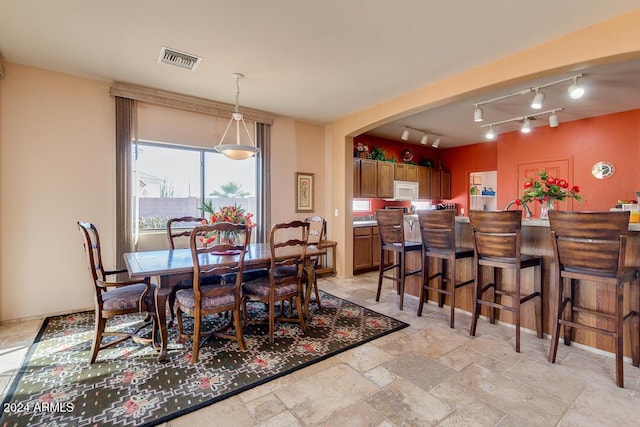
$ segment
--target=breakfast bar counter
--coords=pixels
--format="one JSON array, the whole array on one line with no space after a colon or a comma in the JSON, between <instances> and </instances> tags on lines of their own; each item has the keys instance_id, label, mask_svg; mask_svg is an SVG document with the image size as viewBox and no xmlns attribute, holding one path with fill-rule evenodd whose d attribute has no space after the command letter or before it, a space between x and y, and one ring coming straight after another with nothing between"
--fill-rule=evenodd
<instances>
[{"instance_id":1,"label":"breakfast bar counter","mask_svg":"<svg viewBox=\"0 0 640 427\"><path fill-rule=\"evenodd\" d=\"M549 315L552 311L553 292L556 287L552 273L554 266L553 252L548 220L532 219L522 219L522 253L541 256L543 260L542 271L542 289L544 328L545 334L551 334L551 319ZM615 307L615 292L604 285L594 284L594 286L582 287L582 293L576 296L584 306L596 307L600 310L613 312ZM626 253L626 265L640 268L640 224L629 224L629 232ZM613 338L577 329L575 341L581 344L610 352L615 351ZM473 248L471 230L468 217L456 217L456 231L459 244ZM473 307L471 286L458 289L456 305L458 309L471 313ZM420 241L420 233L417 215L405 215L405 239ZM532 305L526 303L522 309L522 327L534 331L535 325ZM472 277L472 261L464 260L457 263L457 276L460 281ZM406 279L406 292L419 297L420 277L414 276ZM523 292L531 291L533 283L533 271L523 271ZM412 269L420 266L420 254L410 254L407 259L408 268ZM497 320L513 324L512 313L501 310ZM503 282L513 285L515 278L515 272L504 272ZM638 301L634 294L628 299L628 287L625 291L625 301ZM613 320L594 320L595 325L603 326L603 322L613 322ZM625 339L625 355L630 356L628 341ZM433 293L429 298L432 303L438 301ZM487 307L483 307L482 316L488 316ZM489 279L489 272L485 272L485 284ZM450 301L446 299L445 304L449 305Z\"/></svg>"}]
</instances>

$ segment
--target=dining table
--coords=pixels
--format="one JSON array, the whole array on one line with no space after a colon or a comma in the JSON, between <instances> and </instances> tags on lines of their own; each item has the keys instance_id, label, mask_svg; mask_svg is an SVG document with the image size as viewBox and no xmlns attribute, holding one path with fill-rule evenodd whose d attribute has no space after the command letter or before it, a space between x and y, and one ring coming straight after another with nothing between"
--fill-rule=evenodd
<instances>
[{"instance_id":1,"label":"dining table","mask_svg":"<svg viewBox=\"0 0 640 427\"><path fill-rule=\"evenodd\" d=\"M133 279L140 279L150 277L158 277L158 283L154 290L155 306L158 320L160 337L160 350L157 361L166 361L168 353L168 335L166 309L167 300L174 287L186 279L193 279L193 262L190 248L149 251L131 252L124 254L124 259L129 276ZM271 251L269 243L252 243L247 246L244 261L244 271L269 268L271 264ZM203 255L200 260L201 266L219 266L237 262L238 254L224 254L208 253ZM305 298L309 299L316 274L313 262L305 262L305 270L307 274L307 283L305 291ZM309 245L305 252L307 260L326 254L326 249ZM287 252L278 252L275 257L290 255L292 249L288 248ZM305 317L309 317L308 309L309 305L305 304Z\"/></svg>"}]
</instances>

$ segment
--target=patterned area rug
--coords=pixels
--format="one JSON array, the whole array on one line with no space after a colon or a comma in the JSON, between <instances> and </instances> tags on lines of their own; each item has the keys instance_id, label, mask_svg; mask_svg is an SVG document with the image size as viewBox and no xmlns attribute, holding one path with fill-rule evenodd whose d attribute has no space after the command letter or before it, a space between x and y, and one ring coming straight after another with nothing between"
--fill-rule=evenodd
<instances>
[{"instance_id":1,"label":"patterned area rug","mask_svg":"<svg viewBox=\"0 0 640 427\"><path fill-rule=\"evenodd\" d=\"M322 308L318 310L312 302L312 317L307 323L307 331L303 334L297 324L276 324L275 344L269 344L266 326L252 325L245 329L246 351L240 351L235 341L212 338L201 349L198 364L191 364L191 341L183 345L176 343L176 328L170 328L169 360L163 364L156 361L157 353L149 346L138 345L129 340L99 353L97 364L89 365L88 361L93 331L93 311L47 318L43 325L3 403L0 426L76 426L89 425L112 426L150 426L159 424L216 402L407 326L407 324L323 292L321 296ZM108 323L108 330L134 330L143 319L139 316L130 316L120 321ZM248 307L252 317L265 315L263 304L253 303ZM222 319L214 318L208 321L207 328L216 327Z\"/></svg>"}]
</instances>

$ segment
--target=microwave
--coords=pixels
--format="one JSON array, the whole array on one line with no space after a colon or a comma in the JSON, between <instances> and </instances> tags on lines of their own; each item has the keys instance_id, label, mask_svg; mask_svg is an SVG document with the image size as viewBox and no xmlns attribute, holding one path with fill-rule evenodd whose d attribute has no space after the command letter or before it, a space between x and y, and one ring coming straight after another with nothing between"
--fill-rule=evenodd
<instances>
[{"instance_id":1,"label":"microwave","mask_svg":"<svg viewBox=\"0 0 640 427\"><path fill-rule=\"evenodd\" d=\"M417 200L419 197L418 186L418 182L404 181L394 181L394 193L393 200Z\"/></svg>"}]
</instances>

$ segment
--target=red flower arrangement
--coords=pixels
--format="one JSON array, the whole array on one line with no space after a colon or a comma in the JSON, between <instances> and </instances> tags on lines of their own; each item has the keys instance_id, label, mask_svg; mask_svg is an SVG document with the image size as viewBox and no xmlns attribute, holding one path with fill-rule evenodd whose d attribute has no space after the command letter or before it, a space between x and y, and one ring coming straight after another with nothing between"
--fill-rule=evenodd
<instances>
[{"instance_id":1,"label":"red flower arrangement","mask_svg":"<svg viewBox=\"0 0 640 427\"><path fill-rule=\"evenodd\" d=\"M560 179L549 176L544 169L536 175L539 177L528 178L524 184L524 194L516 200L516 205L520 205L524 203L528 203L535 200L541 203L545 202L550 203L556 200L563 201L567 198L572 198L578 201L582 201L582 197L579 194L581 188L577 185L570 186L569 182L565 179Z\"/></svg>"},{"instance_id":2,"label":"red flower arrangement","mask_svg":"<svg viewBox=\"0 0 640 427\"><path fill-rule=\"evenodd\" d=\"M251 213L247 213L243 207L236 204L232 206L225 206L221 207L216 211L211 202L204 202L202 206L203 212L209 213L209 223L212 224L220 222L227 222L237 224L248 224L250 229L256 225L256 224L252 222L253 214ZM216 241L219 237L221 241L225 238L231 245L235 240L236 235L227 235L217 236L217 232L210 232L206 236L200 237L200 241L207 245Z\"/></svg>"}]
</instances>

